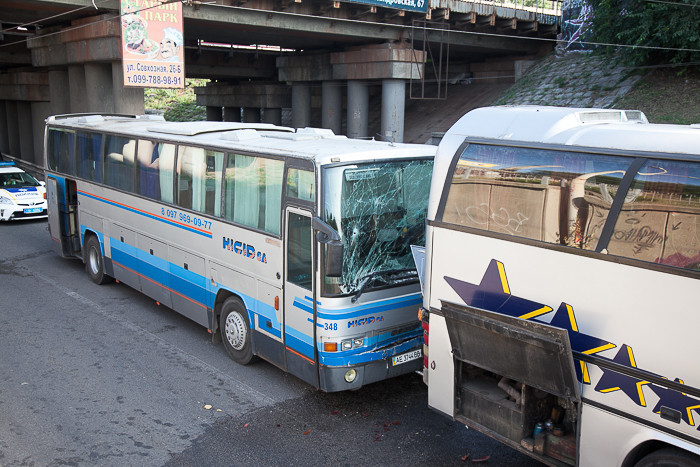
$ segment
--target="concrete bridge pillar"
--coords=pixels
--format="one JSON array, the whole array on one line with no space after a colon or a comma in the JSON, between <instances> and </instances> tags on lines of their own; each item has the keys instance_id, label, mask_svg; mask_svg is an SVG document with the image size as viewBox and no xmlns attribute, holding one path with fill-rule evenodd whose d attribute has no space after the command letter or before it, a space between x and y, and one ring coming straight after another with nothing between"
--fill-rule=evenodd
<instances>
[{"instance_id":1,"label":"concrete bridge pillar","mask_svg":"<svg viewBox=\"0 0 700 467\"><path fill-rule=\"evenodd\" d=\"M111 81L112 83L112 92L114 103L115 112L120 114L137 115L145 114L144 89L139 87L128 87L124 86L123 66L121 61L114 61L111 63L112 71Z\"/></svg>"},{"instance_id":2,"label":"concrete bridge pillar","mask_svg":"<svg viewBox=\"0 0 700 467\"><path fill-rule=\"evenodd\" d=\"M20 138L19 129L17 101L11 100L6 102L6 113L8 137L8 153L15 157L19 157L21 153L20 146Z\"/></svg>"},{"instance_id":3,"label":"concrete bridge pillar","mask_svg":"<svg viewBox=\"0 0 700 467\"><path fill-rule=\"evenodd\" d=\"M223 121L232 122L241 122L241 107L223 107Z\"/></svg>"},{"instance_id":4,"label":"concrete bridge pillar","mask_svg":"<svg viewBox=\"0 0 700 467\"><path fill-rule=\"evenodd\" d=\"M359 93L359 83L366 83L371 80L382 80L381 129L382 136L391 133L390 138L397 142L403 142L404 113L405 109L405 81L412 78L419 79L426 58L424 52L414 50L404 43L387 43L383 44L351 48L343 52L331 53L334 79L348 79L348 125L347 136L352 137L367 136L368 107L360 104L367 98Z\"/></svg>"},{"instance_id":5,"label":"concrete bridge pillar","mask_svg":"<svg viewBox=\"0 0 700 467\"><path fill-rule=\"evenodd\" d=\"M86 87L85 74L85 67L81 64L76 64L68 66L68 84L69 88L66 97L69 101L69 109L70 113L85 113L89 111L89 109L85 91ZM61 113L61 111L59 110L54 113Z\"/></svg>"},{"instance_id":6,"label":"concrete bridge pillar","mask_svg":"<svg viewBox=\"0 0 700 467\"><path fill-rule=\"evenodd\" d=\"M292 87L292 126L295 128L300 128L309 127L311 124L311 88L310 83L294 83Z\"/></svg>"},{"instance_id":7,"label":"concrete bridge pillar","mask_svg":"<svg viewBox=\"0 0 700 467\"><path fill-rule=\"evenodd\" d=\"M342 86L340 82L327 80L322 82L322 127L330 129L336 134L341 134L342 130Z\"/></svg>"},{"instance_id":8,"label":"concrete bridge pillar","mask_svg":"<svg viewBox=\"0 0 700 467\"><path fill-rule=\"evenodd\" d=\"M85 63L85 82L86 84L85 93L87 100L87 105L91 112L115 113L115 107L112 89L112 72L110 64L98 63Z\"/></svg>"},{"instance_id":9,"label":"concrete bridge pillar","mask_svg":"<svg viewBox=\"0 0 700 467\"><path fill-rule=\"evenodd\" d=\"M348 80L347 101L347 136L350 138L363 138L368 136L369 95L369 86L367 82L356 80Z\"/></svg>"},{"instance_id":10,"label":"concrete bridge pillar","mask_svg":"<svg viewBox=\"0 0 700 467\"><path fill-rule=\"evenodd\" d=\"M405 95L406 81L402 79L384 79L382 82L381 123L381 135L390 141L395 142L403 142L404 138L404 125Z\"/></svg>"},{"instance_id":11,"label":"concrete bridge pillar","mask_svg":"<svg viewBox=\"0 0 700 467\"><path fill-rule=\"evenodd\" d=\"M31 102L31 109L33 137L33 150L34 158L33 162L42 168L44 164L43 156L44 144L44 134L45 120L48 116L52 115L50 102Z\"/></svg>"},{"instance_id":12,"label":"concrete bridge pillar","mask_svg":"<svg viewBox=\"0 0 700 467\"><path fill-rule=\"evenodd\" d=\"M17 156L26 161L33 162L35 161L33 134L31 103L28 101L17 101L17 112L16 117L18 121L19 135L19 143L20 149Z\"/></svg>"},{"instance_id":13,"label":"concrete bridge pillar","mask_svg":"<svg viewBox=\"0 0 700 467\"><path fill-rule=\"evenodd\" d=\"M221 106L206 106L206 121L223 121L223 115Z\"/></svg>"},{"instance_id":14,"label":"concrete bridge pillar","mask_svg":"<svg viewBox=\"0 0 700 467\"><path fill-rule=\"evenodd\" d=\"M9 154L10 150L8 128L8 116L6 108L7 101L3 100L0 100L0 152L7 154Z\"/></svg>"}]
</instances>

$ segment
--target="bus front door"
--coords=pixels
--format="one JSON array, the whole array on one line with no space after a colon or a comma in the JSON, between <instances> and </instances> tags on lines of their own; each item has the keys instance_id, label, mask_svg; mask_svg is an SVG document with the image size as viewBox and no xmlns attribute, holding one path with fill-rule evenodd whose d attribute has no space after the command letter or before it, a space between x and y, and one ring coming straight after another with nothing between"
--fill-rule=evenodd
<instances>
[{"instance_id":1,"label":"bus front door","mask_svg":"<svg viewBox=\"0 0 700 467\"><path fill-rule=\"evenodd\" d=\"M307 383L317 386L317 365L315 347L313 289L313 257L312 216L309 212L290 207L286 210L285 219L285 268L284 291L284 337L287 371L296 375Z\"/></svg>"}]
</instances>

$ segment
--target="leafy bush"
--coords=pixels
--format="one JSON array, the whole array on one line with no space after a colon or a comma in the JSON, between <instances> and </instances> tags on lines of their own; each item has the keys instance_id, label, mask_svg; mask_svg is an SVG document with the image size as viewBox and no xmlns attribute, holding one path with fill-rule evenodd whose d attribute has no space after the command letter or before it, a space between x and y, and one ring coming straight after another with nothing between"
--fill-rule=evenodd
<instances>
[{"instance_id":1,"label":"leafy bush","mask_svg":"<svg viewBox=\"0 0 700 467\"><path fill-rule=\"evenodd\" d=\"M164 113L164 118L168 121L187 121L206 120L206 111L205 107L196 105L196 100L194 92L195 87L205 86L208 80L200 79L186 79L185 89L146 88L144 91L145 103L146 109L160 111Z\"/></svg>"},{"instance_id":2,"label":"leafy bush","mask_svg":"<svg viewBox=\"0 0 700 467\"><path fill-rule=\"evenodd\" d=\"M696 62L700 61L700 27L700 10L696 0L676 0L672 2L652 2L645 0L589 0L593 13L593 41L598 42L633 46L637 47L622 47L620 51L624 62L630 65L675 64ZM606 48L602 50L613 52L614 48Z\"/></svg>"}]
</instances>

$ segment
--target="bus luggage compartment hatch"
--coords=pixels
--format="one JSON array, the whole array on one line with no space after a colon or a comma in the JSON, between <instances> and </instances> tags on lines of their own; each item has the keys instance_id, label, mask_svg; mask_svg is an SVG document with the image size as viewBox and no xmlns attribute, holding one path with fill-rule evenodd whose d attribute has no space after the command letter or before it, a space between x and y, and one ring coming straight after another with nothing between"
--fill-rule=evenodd
<instances>
[{"instance_id":1,"label":"bus luggage compartment hatch","mask_svg":"<svg viewBox=\"0 0 700 467\"><path fill-rule=\"evenodd\" d=\"M571 348L567 331L544 323L535 322L500 314L477 308L442 301L442 310L445 316L454 357L458 360L506 377L557 396L576 402L580 401L579 388L576 376Z\"/></svg>"}]
</instances>

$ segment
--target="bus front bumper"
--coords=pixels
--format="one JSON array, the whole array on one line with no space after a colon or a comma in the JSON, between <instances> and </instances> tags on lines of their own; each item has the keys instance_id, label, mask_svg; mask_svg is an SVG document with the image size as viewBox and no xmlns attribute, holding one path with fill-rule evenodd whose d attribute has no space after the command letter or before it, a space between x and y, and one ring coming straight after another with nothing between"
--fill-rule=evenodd
<instances>
[{"instance_id":1,"label":"bus front bumper","mask_svg":"<svg viewBox=\"0 0 700 467\"><path fill-rule=\"evenodd\" d=\"M385 358L360 364L339 367L321 365L320 370L320 383L321 389L327 392L332 392L358 389L364 385L409 373L423 370L422 345L419 345L398 354L385 357Z\"/></svg>"}]
</instances>

